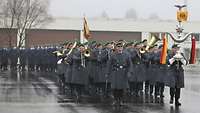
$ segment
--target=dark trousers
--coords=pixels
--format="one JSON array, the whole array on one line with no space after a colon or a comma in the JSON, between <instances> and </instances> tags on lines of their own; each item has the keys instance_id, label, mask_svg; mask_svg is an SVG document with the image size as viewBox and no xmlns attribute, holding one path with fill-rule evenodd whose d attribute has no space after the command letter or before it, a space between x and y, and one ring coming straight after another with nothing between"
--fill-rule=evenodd
<instances>
[{"instance_id":1,"label":"dark trousers","mask_svg":"<svg viewBox=\"0 0 200 113\"><path fill-rule=\"evenodd\" d=\"M157 82L155 86L155 96L159 95L162 96L163 96L164 90L164 83L158 82Z\"/></svg>"},{"instance_id":2,"label":"dark trousers","mask_svg":"<svg viewBox=\"0 0 200 113\"><path fill-rule=\"evenodd\" d=\"M72 89L74 93L77 98L81 98L80 97L82 94L84 90L84 85L78 84L72 84Z\"/></svg>"},{"instance_id":3,"label":"dark trousers","mask_svg":"<svg viewBox=\"0 0 200 113\"><path fill-rule=\"evenodd\" d=\"M137 96L138 94L140 89L143 89L140 87L142 87L141 83L137 82L129 82L130 90L131 94L133 94Z\"/></svg>"},{"instance_id":4,"label":"dark trousers","mask_svg":"<svg viewBox=\"0 0 200 113\"><path fill-rule=\"evenodd\" d=\"M175 101L178 101L180 97L180 95L181 89L176 87L174 88L170 88L170 95L172 100L175 96Z\"/></svg>"},{"instance_id":5,"label":"dark trousers","mask_svg":"<svg viewBox=\"0 0 200 113\"><path fill-rule=\"evenodd\" d=\"M145 94L149 94L147 93L152 94L153 93L153 89L154 85L151 85L149 81L145 81Z\"/></svg>"},{"instance_id":6,"label":"dark trousers","mask_svg":"<svg viewBox=\"0 0 200 113\"><path fill-rule=\"evenodd\" d=\"M107 92L106 86L107 88L106 83L102 82L100 83L95 83L96 89L96 93L100 95L104 95L104 97L107 93L106 90Z\"/></svg>"},{"instance_id":7,"label":"dark trousers","mask_svg":"<svg viewBox=\"0 0 200 113\"><path fill-rule=\"evenodd\" d=\"M118 101L122 101L123 95L123 89L113 89L113 95L115 100Z\"/></svg>"}]
</instances>

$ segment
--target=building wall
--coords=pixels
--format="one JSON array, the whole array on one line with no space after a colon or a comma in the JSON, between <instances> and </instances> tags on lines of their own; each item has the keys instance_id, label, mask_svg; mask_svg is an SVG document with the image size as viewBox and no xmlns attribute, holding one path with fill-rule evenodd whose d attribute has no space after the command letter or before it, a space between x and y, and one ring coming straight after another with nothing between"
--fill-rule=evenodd
<instances>
[{"instance_id":1,"label":"building wall","mask_svg":"<svg viewBox=\"0 0 200 113\"><path fill-rule=\"evenodd\" d=\"M79 40L80 36L80 31L76 30L49 30L39 29L35 29L33 30L27 30L26 35L26 47L36 46L41 45L47 45L58 44L62 43L66 41L70 41ZM134 41L132 40L140 41L141 39L141 33L139 32L118 32L100 31L92 31L91 34L92 39L90 40L94 40L102 42L103 41L109 41L123 39L129 41Z\"/></svg>"},{"instance_id":2,"label":"building wall","mask_svg":"<svg viewBox=\"0 0 200 113\"><path fill-rule=\"evenodd\" d=\"M98 41L110 41L123 39L127 41L141 41L142 33L140 32L117 32L111 31L113 32L109 31L93 31L91 34L92 39Z\"/></svg>"},{"instance_id":3,"label":"building wall","mask_svg":"<svg viewBox=\"0 0 200 113\"><path fill-rule=\"evenodd\" d=\"M12 46L10 47L15 47L17 44L17 30L15 29L10 29L0 28L0 47L7 47L5 48Z\"/></svg>"},{"instance_id":4,"label":"building wall","mask_svg":"<svg viewBox=\"0 0 200 113\"><path fill-rule=\"evenodd\" d=\"M79 36L79 31L67 30L53 30L37 29L33 29L31 30L27 30L26 33L26 47L36 46L41 45L48 45L64 43L66 41L70 40L74 40L75 38L79 38L80 34Z\"/></svg>"}]
</instances>

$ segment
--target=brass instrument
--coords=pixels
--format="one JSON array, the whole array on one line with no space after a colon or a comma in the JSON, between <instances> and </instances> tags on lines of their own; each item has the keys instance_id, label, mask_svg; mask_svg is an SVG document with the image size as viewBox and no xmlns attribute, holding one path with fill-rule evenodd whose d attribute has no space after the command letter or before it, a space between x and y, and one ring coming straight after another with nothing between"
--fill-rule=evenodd
<instances>
[{"instance_id":1,"label":"brass instrument","mask_svg":"<svg viewBox=\"0 0 200 113\"><path fill-rule=\"evenodd\" d=\"M85 46L85 50L81 53L81 64L85 69L86 65L86 59L84 58L87 58L91 56L91 50L86 47L88 46Z\"/></svg>"},{"instance_id":2,"label":"brass instrument","mask_svg":"<svg viewBox=\"0 0 200 113\"><path fill-rule=\"evenodd\" d=\"M175 61L177 61L177 62L176 66L178 70L180 67L180 65L179 60L180 62L182 58L183 60L183 56L181 55L181 51L179 49L179 52L178 50L174 56Z\"/></svg>"},{"instance_id":3,"label":"brass instrument","mask_svg":"<svg viewBox=\"0 0 200 113\"><path fill-rule=\"evenodd\" d=\"M156 42L160 40L159 38L154 35L153 34L145 49L143 46L140 50L140 53L144 53L148 51L150 47L152 47Z\"/></svg>"},{"instance_id":4,"label":"brass instrument","mask_svg":"<svg viewBox=\"0 0 200 113\"><path fill-rule=\"evenodd\" d=\"M57 64L61 64L63 61L63 59L65 63L67 63L67 61L66 61L68 57L72 52L75 47L76 47L77 43L78 42L75 42L69 52L67 53L65 58L64 59L62 57L57 63ZM58 56L62 56L66 53L64 52L68 49L63 49L63 51L62 52L58 51L57 51L52 52Z\"/></svg>"},{"instance_id":5,"label":"brass instrument","mask_svg":"<svg viewBox=\"0 0 200 113\"><path fill-rule=\"evenodd\" d=\"M67 53L65 58L64 59L65 63L67 63L68 56L72 53L73 49L76 47L77 43L78 42L74 42L73 46L72 47L68 53Z\"/></svg>"},{"instance_id":6,"label":"brass instrument","mask_svg":"<svg viewBox=\"0 0 200 113\"><path fill-rule=\"evenodd\" d=\"M67 54L67 56L70 55L74 48L76 47L77 43L78 42L75 42L70 50Z\"/></svg>"},{"instance_id":7,"label":"brass instrument","mask_svg":"<svg viewBox=\"0 0 200 113\"><path fill-rule=\"evenodd\" d=\"M85 49L83 53L84 56L86 57L90 57L91 56L91 52L90 49Z\"/></svg>"},{"instance_id":8,"label":"brass instrument","mask_svg":"<svg viewBox=\"0 0 200 113\"><path fill-rule=\"evenodd\" d=\"M62 52L60 51L55 51L52 53L57 55L55 56L63 56L63 54L66 50L65 48Z\"/></svg>"}]
</instances>

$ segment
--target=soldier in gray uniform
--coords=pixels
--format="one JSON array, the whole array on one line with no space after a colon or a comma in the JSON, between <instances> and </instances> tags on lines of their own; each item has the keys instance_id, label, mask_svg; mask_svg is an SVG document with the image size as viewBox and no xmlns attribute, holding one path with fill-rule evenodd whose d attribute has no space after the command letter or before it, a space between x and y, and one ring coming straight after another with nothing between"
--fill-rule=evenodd
<instances>
[{"instance_id":1,"label":"soldier in gray uniform","mask_svg":"<svg viewBox=\"0 0 200 113\"><path fill-rule=\"evenodd\" d=\"M175 44L175 45L172 46L172 51L170 55L169 56L170 70L171 74L170 72L171 77L173 77L173 81L170 82L174 82L173 85L170 86L170 104L173 104L174 100L174 96L175 98L175 104L176 106L180 106L182 104L179 101L181 90L181 88L184 88L184 70L182 66L182 65L186 65L187 63L186 57L185 59L183 52L182 54L180 51L180 46Z\"/></svg>"},{"instance_id":2,"label":"soldier in gray uniform","mask_svg":"<svg viewBox=\"0 0 200 113\"><path fill-rule=\"evenodd\" d=\"M66 88L68 88L70 92L71 97L73 93L72 84L72 80L71 82L72 78L72 64L71 64L67 62L69 57L69 60L72 56L74 52L75 50L76 52L77 47L76 47L73 49L72 50L73 44L74 43L69 42L65 48L67 48L67 50L65 52L65 60L64 58L65 62L64 60L65 67L64 65L65 69L64 71L66 72L64 73L65 79L65 84ZM69 54L70 49L72 52ZM68 57L67 55L68 53Z\"/></svg>"},{"instance_id":3,"label":"soldier in gray uniform","mask_svg":"<svg viewBox=\"0 0 200 113\"><path fill-rule=\"evenodd\" d=\"M142 48L141 42L139 42L134 45L134 49L132 49L131 54L131 60L133 65L132 72L134 73L130 74L129 79L131 94L135 96L136 96L136 97L141 95L142 97L143 91L143 83L146 79L146 69L145 58L147 56L141 53L140 52L141 46Z\"/></svg>"},{"instance_id":4,"label":"soldier in gray uniform","mask_svg":"<svg viewBox=\"0 0 200 113\"><path fill-rule=\"evenodd\" d=\"M66 70L66 66L64 58L66 57L66 55L67 47L68 43L64 43L62 48L56 51L60 53L60 55L58 54L56 54L57 64L57 70L58 78L59 86L61 94L64 94L65 93L65 89L66 81L65 83L66 78L65 80L66 74L65 76Z\"/></svg>"},{"instance_id":5,"label":"soldier in gray uniform","mask_svg":"<svg viewBox=\"0 0 200 113\"><path fill-rule=\"evenodd\" d=\"M135 95L136 93L135 89L136 91L136 89L135 85L136 87L136 80L137 82L136 78L136 74L128 72L130 73L128 73L129 85L129 94L131 95ZM136 49L134 48L134 44L133 43L129 43L127 44L126 45L126 49L123 51L127 52L127 55L128 53L130 57L134 68L135 65L136 64L132 61L137 60L135 59L137 55ZM134 69L133 67L132 70L134 73Z\"/></svg>"},{"instance_id":6,"label":"soldier in gray uniform","mask_svg":"<svg viewBox=\"0 0 200 113\"><path fill-rule=\"evenodd\" d=\"M163 101L163 96L164 98L163 92L164 94L164 89L165 83L164 85L164 80L167 75L167 65L165 64L160 64L160 60L162 48L163 45L161 45L157 48L159 49L155 52L153 59L153 63L156 65L154 65L156 69L155 72L155 96L154 94L157 103L160 102L162 103ZM160 100L159 102L158 96L160 96Z\"/></svg>"},{"instance_id":7,"label":"soldier in gray uniform","mask_svg":"<svg viewBox=\"0 0 200 113\"><path fill-rule=\"evenodd\" d=\"M153 89L155 89L155 85L157 80L155 79L157 72L157 65L155 61L154 62L154 57L156 53L157 49L157 46L154 46L154 48L150 49L149 54L149 63L148 70L147 70L149 74L147 77L148 81L149 79L150 88L150 92L149 90L150 96L153 96ZM155 91L154 92L155 94Z\"/></svg>"},{"instance_id":8,"label":"soldier in gray uniform","mask_svg":"<svg viewBox=\"0 0 200 113\"><path fill-rule=\"evenodd\" d=\"M112 54L114 51L114 45L113 44L108 42L108 44L107 42L104 46L106 47L104 48L107 55L108 60L105 62L108 64ZM106 92L106 96L108 97L111 96L111 80L110 76L106 76L106 90L105 88ZM107 65L104 67L107 69L110 67Z\"/></svg>"},{"instance_id":9,"label":"soldier in gray uniform","mask_svg":"<svg viewBox=\"0 0 200 113\"><path fill-rule=\"evenodd\" d=\"M149 95L152 97L153 95L153 89L155 85L154 79L155 75L154 77L155 72L154 74L155 70L154 72L153 62L154 52L157 45L153 45L155 46L150 47L148 53L148 57L147 70L146 70L148 74L147 73L145 84L145 94L146 96Z\"/></svg>"},{"instance_id":10,"label":"soldier in gray uniform","mask_svg":"<svg viewBox=\"0 0 200 113\"><path fill-rule=\"evenodd\" d=\"M85 48L83 44L80 44L78 49L75 49L73 53L73 54L68 57L67 61L72 67L71 71L72 75L71 82L73 89L74 92L76 96L76 101L79 101L83 91L84 91L85 86L88 84L88 80L87 67L88 66L86 62L89 60L84 56L84 54Z\"/></svg>"},{"instance_id":11,"label":"soldier in gray uniform","mask_svg":"<svg viewBox=\"0 0 200 113\"><path fill-rule=\"evenodd\" d=\"M108 51L107 53L106 48L102 48L104 47L100 44L97 44L97 50L96 52L97 56L96 54L97 58L97 68L96 75L94 79L94 83L96 84L96 89L97 87L98 94L105 96L106 96L106 86L107 88L106 84L107 80L106 75L107 66L108 58Z\"/></svg>"},{"instance_id":12,"label":"soldier in gray uniform","mask_svg":"<svg viewBox=\"0 0 200 113\"><path fill-rule=\"evenodd\" d=\"M91 42L93 43L89 44L90 53L90 57L88 59L88 63L87 61L88 66L87 69L86 67L87 71L89 78L88 90L89 92L87 93L93 94L91 95L98 94L97 85L95 79L96 79L98 75L97 74L98 67L97 66L97 58L98 52L97 43L95 42Z\"/></svg>"},{"instance_id":13,"label":"soldier in gray uniform","mask_svg":"<svg viewBox=\"0 0 200 113\"><path fill-rule=\"evenodd\" d=\"M123 51L123 44L121 43L117 43L119 44L116 44L115 52L112 55L110 59L108 64L109 66L108 71L108 75L111 76L111 86L114 98L114 105L120 105L122 104L122 100L124 91L125 90L128 88L128 75L127 75L130 70L131 66L132 66L130 57L129 56L126 52Z\"/></svg>"}]
</instances>

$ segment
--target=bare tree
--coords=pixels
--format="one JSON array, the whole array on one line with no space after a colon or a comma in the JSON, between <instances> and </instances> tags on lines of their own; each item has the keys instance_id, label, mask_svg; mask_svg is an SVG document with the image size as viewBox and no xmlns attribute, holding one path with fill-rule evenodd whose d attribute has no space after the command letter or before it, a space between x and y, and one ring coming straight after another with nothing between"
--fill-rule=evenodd
<instances>
[{"instance_id":1,"label":"bare tree","mask_svg":"<svg viewBox=\"0 0 200 113\"><path fill-rule=\"evenodd\" d=\"M136 20L138 18L136 10L132 8L132 9L127 10L125 17L125 18L130 19L135 19Z\"/></svg>"},{"instance_id":2,"label":"bare tree","mask_svg":"<svg viewBox=\"0 0 200 113\"><path fill-rule=\"evenodd\" d=\"M48 22L51 20L51 16L48 13L49 1L47 0L3 0L2 3L1 11L1 15L3 18L3 25L4 27L10 29L8 30L9 40L9 44L11 41L11 32L13 29L17 29L18 30L18 34L19 40L18 47L20 47L23 45L23 41L24 43L26 36L25 38L26 29L30 29L34 27L35 28L39 27ZM11 44L10 45L11 47Z\"/></svg>"}]
</instances>

